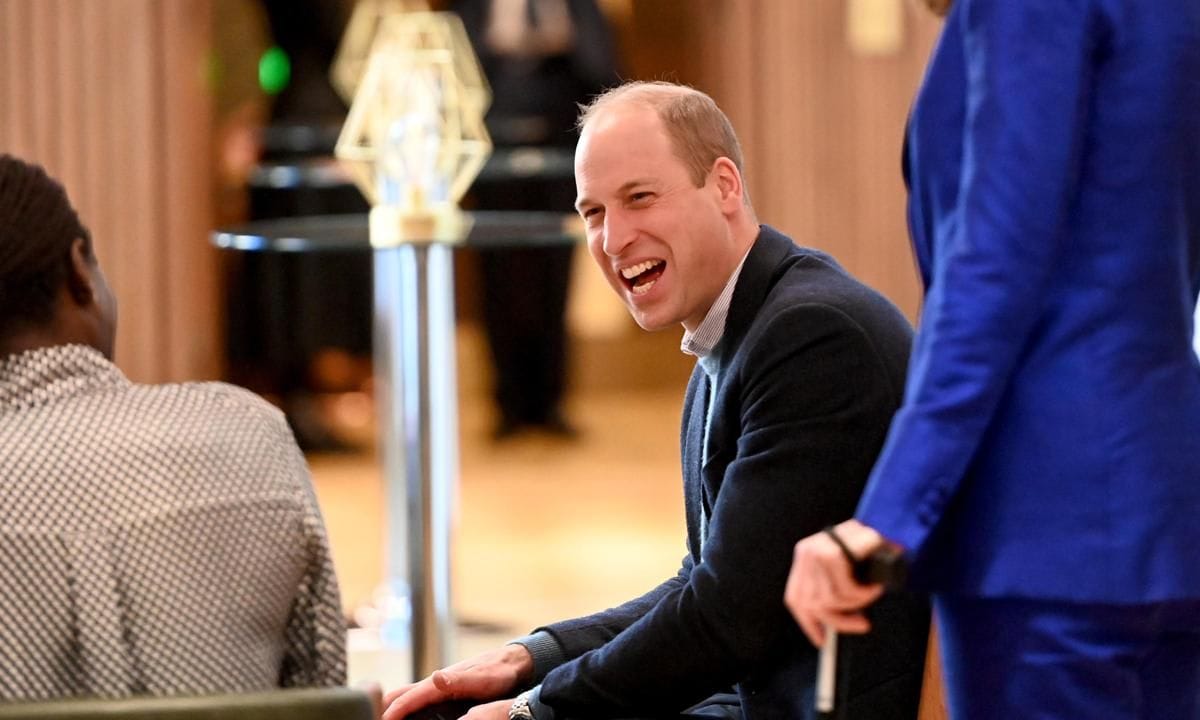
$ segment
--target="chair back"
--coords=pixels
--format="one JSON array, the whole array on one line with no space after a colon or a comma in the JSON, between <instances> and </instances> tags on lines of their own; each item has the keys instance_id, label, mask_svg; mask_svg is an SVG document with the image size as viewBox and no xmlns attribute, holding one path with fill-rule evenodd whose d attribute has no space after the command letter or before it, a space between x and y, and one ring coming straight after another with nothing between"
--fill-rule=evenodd
<instances>
[{"instance_id":1,"label":"chair back","mask_svg":"<svg viewBox=\"0 0 1200 720\"><path fill-rule=\"evenodd\" d=\"M117 700L101 699L72 699L30 703L0 703L0 720L115 720L119 718L131 720L374 720L375 715L370 696L365 692L348 687L279 690L257 693L177 697L141 697Z\"/></svg>"}]
</instances>

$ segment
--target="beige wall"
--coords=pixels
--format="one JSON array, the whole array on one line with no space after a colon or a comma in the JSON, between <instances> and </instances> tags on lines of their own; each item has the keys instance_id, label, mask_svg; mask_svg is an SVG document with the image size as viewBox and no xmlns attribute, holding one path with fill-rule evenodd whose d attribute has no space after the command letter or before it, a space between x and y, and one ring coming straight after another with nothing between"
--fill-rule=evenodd
<instances>
[{"instance_id":1,"label":"beige wall","mask_svg":"<svg viewBox=\"0 0 1200 720\"><path fill-rule=\"evenodd\" d=\"M95 238L100 260L121 303L116 360L130 376L142 382L215 376L218 353L216 257L207 240L211 214L209 171L210 118L206 71L210 13L209 0L0 0L0 150L38 162L63 181Z\"/></svg>"},{"instance_id":2,"label":"beige wall","mask_svg":"<svg viewBox=\"0 0 1200 720\"><path fill-rule=\"evenodd\" d=\"M0 149L42 162L64 181L96 237L101 258L122 303L117 360L133 378L152 381L214 375L219 358L217 258L206 237L212 218L210 185L211 97L205 82L212 0L0 0ZM847 41L848 0L614 0L629 76L678 78L708 91L728 110L746 145L748 183L761 218L805 244L831 251L858 276L885 293L914 318L919 305L919 292L905 227L899 159L903 122L939 24L911 0L872 0L901 4L903 40L898 52L883 56L859 55Z\"/></svg>"}]
</instances>

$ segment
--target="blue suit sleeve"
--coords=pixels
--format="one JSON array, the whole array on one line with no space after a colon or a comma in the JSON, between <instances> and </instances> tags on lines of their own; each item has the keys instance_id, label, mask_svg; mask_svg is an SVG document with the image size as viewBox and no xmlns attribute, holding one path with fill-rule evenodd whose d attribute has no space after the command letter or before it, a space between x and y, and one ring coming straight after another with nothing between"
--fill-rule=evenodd
<instances>
[{"instance_id":1,"label":"blue suit sleeve","mask_svg":"<svg viewBox=\"0 0 1200 720\"><path fill-rule=\"evenodd\" d=\"M914 554L918 554L964 476L1030 336L1059 253L1069 237L1068 220L1077 189L1096 56L1103 25L1098 0L960 0L944 32L961 32L967 72L963 157L956 211L936 231L933 265L905 397L856 516ZM954 142L956 138L934 138L938 142Z\"/></svg>"}]
</instances>

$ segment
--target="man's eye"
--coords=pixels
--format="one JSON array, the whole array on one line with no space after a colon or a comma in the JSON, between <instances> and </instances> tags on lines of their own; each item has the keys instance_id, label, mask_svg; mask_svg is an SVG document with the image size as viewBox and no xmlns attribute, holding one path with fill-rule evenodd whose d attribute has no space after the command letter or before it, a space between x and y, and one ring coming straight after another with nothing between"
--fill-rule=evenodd
<instances>
[{"instance_id":1,"label":"man's eye","mask_svg":"<svg viewBox=\"0 0 1200 720\"><path fill-rule=\"evenodd\" d=\"M601 212L599 208L587 208L582 211L581 215L584 220L589 220L599 216L600 212Z\"/></svg>"},{"instance_id":2,"label":"man's eye","mask_svg":"<svg viewBox=\"0 0 1200 720\"><path fill-rule=\"evenodd\" d=\"M635 203L644 202L652 197L652 193L648 192L639 192L631 195L630 200Z\"/></svg>"}]
</instances>

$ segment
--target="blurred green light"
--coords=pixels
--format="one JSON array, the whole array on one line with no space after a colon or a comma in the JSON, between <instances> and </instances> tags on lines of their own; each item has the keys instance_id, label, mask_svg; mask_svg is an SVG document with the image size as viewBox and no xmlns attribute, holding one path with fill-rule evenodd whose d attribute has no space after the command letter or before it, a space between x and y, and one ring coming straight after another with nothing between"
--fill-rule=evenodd
<instances>
[{"instance_id":1,"label":"blurred green light","mask_svg":"<svg viewBox=\"0 0 1200 720\"><path fill-rule=\"evenodd\" d=\"M273 95L277 94L287 87L290 80L290 61L286 52L278 46L273 46L264 52L259 62L258 69L260 87L268 94Z\"/></svg>"}]
</instances>

